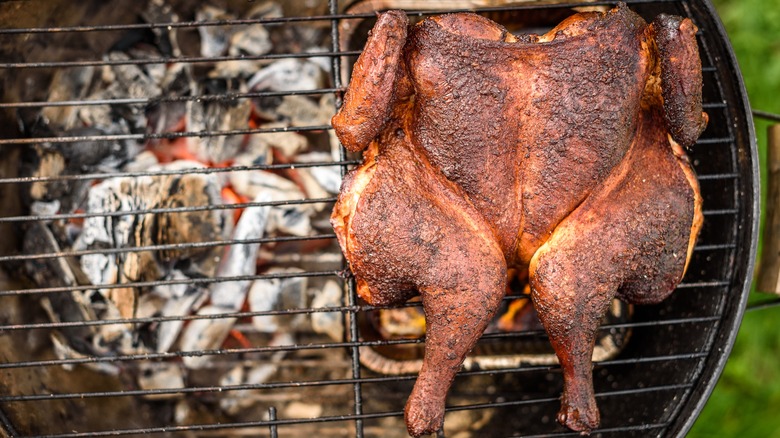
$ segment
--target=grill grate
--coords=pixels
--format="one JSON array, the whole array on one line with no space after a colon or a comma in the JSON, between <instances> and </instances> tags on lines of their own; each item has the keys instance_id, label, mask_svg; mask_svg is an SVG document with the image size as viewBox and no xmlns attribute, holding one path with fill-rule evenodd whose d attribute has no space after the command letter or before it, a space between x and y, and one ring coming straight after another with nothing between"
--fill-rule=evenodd
<instances>
[{"instance_id":1,"label":"grill grate","mask_svg":"<svg viewBox=\"0 0 780 438\"><path fill-rule=\"evenodd\" d=\"M201 286L248 281L306 278L336 279L345 291L340 305L329 307L303 306L272 310L103 319L86 321L53 321L32 317L20 321L0 315L0 336L39 337L57 331L89 327L158 325L163 323L279 316L292 317L337 312L344 322L341 341L303 335L291 344L216 348L196 351L171 351L39 359L2 357L0 387L4 391L17 371L39 372L89 364L113 364L124 372L138 372L140 364L177 363L189 357L233 358L237 361L280 353L291 355L279 361L279 368L304 370L295 379L246 384L209 385L194 383L178 388L92 390L88 384L82 390L54 392L41 383L35 391L0 392L0 424L10 436L83 437L165 434L194 434L200 436L290 436L306 432L335 436L403 436L402 407L415 375L381 375L360 365L367 348L420 345L420 340L368 340L360 327L360 318L379 308L357 302L354 284L342 258L333 269L140 281L118 284L33 284L28 281L0 290L0 309L15 299L34 304L43 297L132 287L140 291L162 286ZM748 104L728 43L710 5L701 0L627 0L628 5L648 19L662 11L690 17L699 27L698 37L704 67L705 109L710 115L710 125L690 155L703 189L705 224L685 281L665 304L636 308L630 321L604 324L601 332L631 331L631 339L618 355L595 364L594 377L604 426L594 433L603 437L681 435L690 427L724 365L744 308L753 260L757 219L755 146ZM121 60L104 59L0 62L1 75L24 75L34 70L157 64L212 64L231 61L325 58L330 66L330 86L311 90L269 91L147 98L5 101L0 108L10 113L54 107L128 106L142 109L159 102L226 102L290 96L334 96L337 107L345 88L341 78L359 51L340 46L340 26L344 20L371 19L375 14L346 14L336 0L329 0L325 14L268 18L0 29L0 39L118 32L246 26L256 24L280 26L313 23L329 26L330 44L326 52L227 56L184 56ZM465 429L468 433L544 437L577 436L554 423L562 381L557 365L524 364L493 369L470 369L459 373L448 403L448 418L465 412L472 423L481 422L482 431ZM340 403L338 410L325 408L311 418L294 418L273 402L253 419L211 417L212 421L178 425L171 412L166 420L139 417L122 426L75 430L66 414L61 424L33 424L19 419L19 413L48 409L53 401L79 402L88 410L105 400L126 399L161 407L155 396L197 397L210 407L218 406L218 395L255 390L260 397L285 396L292 400L322 397L322 405ZM280 235L248 239L230 239L98 249L22 252L19 247L0 255L0 269L16 273L25 262L62 261L97 254L122 256L141 252L318 242L335 246L335 234L315 231L307 236ZM168 170L89 172L74 175L42 176L0 175L0 187L18 191L32 183L71 182L188 174L223 176L233 172L274 171L339 167L342 175L359 161L342 149L336 160ZM85 143L261 135L284 132L313 133L333 130L327 124L273 128L68 136L12 134L0 138L0 157L13 157L12 151L43 143L56 143L76 148ZM41 214L1 211L0 224L21 230L34 224L101 218L213 211L236 211L247 208L322 204L333 205L334 196L298 199L177 207L144 208L110 212L76 212ZM496 344L543 337L543 331L530 329L517 332L484 334L479 345L488 348ZM485 14L572 8L577 2L551 5L525 4L470 9ZM325 350L340 354L331 364L317 355ZM409 12L414 17L441 13L440 9ZM594 2L598 5L612 6L613 2Z\"/></svg>"}]
</instances>

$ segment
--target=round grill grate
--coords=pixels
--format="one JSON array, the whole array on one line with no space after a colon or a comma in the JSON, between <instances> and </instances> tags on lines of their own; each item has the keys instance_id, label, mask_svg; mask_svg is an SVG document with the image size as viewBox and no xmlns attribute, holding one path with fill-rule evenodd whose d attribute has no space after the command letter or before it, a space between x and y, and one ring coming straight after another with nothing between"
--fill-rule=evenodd
<instances>
[{"instance_id":1,"label":"round grill grate","mask_svg":"<svg viewBox=\"0 0 780 438\"><path fill-rule=\"evenodd\" d=\"M165 434L192 436L405 436L402 408L411 389L422 340L382 337L376 325L385 311L359 302L350 276L326 220L336 193L327 187L328 176L342 175L360 160L335 147L328 120L338 106L349 71L375 15L360 8L346 8L337 1L273 3L227 2L222 10L206 10L193 1L146 2L121 11L113 1L97 7L55 1L37 11L31 1L0 4L3 96L0 158L0 229L6 237L0 246L0 421L8 436L72 437ZM603 419L597 437L682 435L690 428L724 366L742 316L754 263L758 215L758 177L755 139L747 96L726 36L711 5L703 1L626 1L648 21L661 12L690 17L697 26L704 73L704 107L711 121L690 154L704 197L705 223L686 276L670 299L656 306L618 307L602 327L603 356L594 366L594 382ZM487 332L450 392L445 433L452 436L576 436L555 422L563 378L545 346L544 332L531 324L516 330ZM243 152L255 141L269 145L250 161L206 159L196 166L129 164L129 150L156 150L156 160L180 143L228 146L233 138ZM514 3L503 6L471 8L506 25L538 32L571 13L576 3ZM278 185L292 188L283 197L207 195L186 185L211 184L238 188L237 175L270 175L283 179ZM260 27L272 45L263 54L222 48L206 54L188 49L199 40L227 38L238 47L237 36ZM164 327L182 335L189 330L218 339L199 348L160 347ZM112 244L77 244L87 228L97 223L111 223ZM276 218L275 227L239 233L238 212ZM207 260L254 250L251 269L227 269ZM423 11L404 2L412 18L463 8L459 2L427 2ZM95 93L95 82L121 79L128 72L142 72L145 77L129 77L125 93ZM186 72L163 87L133 90L145 80L177 69ZM94 281L107 271L90 272L85 259L113 265L115 281ZM218 291L239 288L240 304L216 307ZM150 201L116 186L156 185ZM290 84L284 81L313 66L319 77ZM90 127L101 113L124 128ZM256 76L281 62L296 62L281 73ZM223 123L240 108L250 108L239 124ZM390 316L414 318L414 301ZM54 121L76 116L79 122L61 130ZM88 69L91 86L73 90ZM159 115L183 112L183 125ZM195 234L211 219L218 230ZM294 141L306 142L298 151L286 152ZM224 339L208 331L226 326ZM363 2L386 9L392 2ZM290 101L304 106L284 113ZM117 190L99 198L97 188ZM54 86L60 80L70 88L62 92ZM88 206L90 195L105 204ZM308 227L300 230L300 215L305 215ZM159 199L163 191L179 200ZM239 71L226 79L225 70ZM78 169L66 167L80 159Z\"/></svg>"}]
</instances>

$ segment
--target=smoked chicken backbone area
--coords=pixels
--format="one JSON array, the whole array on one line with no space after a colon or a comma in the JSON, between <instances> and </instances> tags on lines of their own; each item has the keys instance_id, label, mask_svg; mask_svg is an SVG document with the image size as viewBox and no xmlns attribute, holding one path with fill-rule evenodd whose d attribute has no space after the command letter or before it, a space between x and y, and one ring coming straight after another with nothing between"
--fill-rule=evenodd
<instances>
[{"instance_id":1,"label":"smoked chicken backbone area","mask_svg":"<svg viewBox=\"0 0 780 438\"><path fill-rule=\"evenodd\" d=\"M660 14L650 25L622 3L611 11L577 13L544 35L513 36L501 26L477 14L459 13L429 17L411 27L404 12L392 11L380 15L356 64L341 109L331 121L342 144L352 152L364 151L363 163L346 175L331 221L357 283L359 297L373 305L399 304L419 293L427 324L424 362L404 412L409 434L416 437L439 430L443 425L446 394L455 376L503 300L510 274L530 284L532 301L563 369L564 387L558 421L573 430L588 433L599 426L600 416L594 396L591 359L597 328L613 297L635 304L657 303L667 297L682 279L703 220L699 184L685 153L706 127L707 115L702 112L702 76L694 25L689 19Z\"/></svg>"}]
</instances>

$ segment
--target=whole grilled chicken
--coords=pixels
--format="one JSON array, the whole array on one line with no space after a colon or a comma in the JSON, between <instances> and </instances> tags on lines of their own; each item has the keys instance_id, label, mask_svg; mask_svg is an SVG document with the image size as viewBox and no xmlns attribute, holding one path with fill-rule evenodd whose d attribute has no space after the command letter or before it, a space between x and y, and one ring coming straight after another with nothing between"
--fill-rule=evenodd
<instances>
[{"instance_id":1,"label":"whole grilled chicken","mask_svg":"<svg viewBox=\"0 0 780 438\"><path fill-rule=\"evenodd\" d=\"M690 20L661 14L650 25L622 4L607 13L576 13L545 35L514 36L497 24L476 14L462 13L430 17L410 28L405 14L396 10L381 14L355 67L342 107L332 122L340 141L351 151L365 150L363 163L346 176L331 220L363 299L374 305L399 304L417 293L421 294L427 327L424 363L404 412L411 436L435 432L442 427L447 392L462 363L499 307L507 286L507 267L529 274L533 301L562 367L565 385L558 420L569 428L586 433L599 426L599 412L594 398L591 357L597 329L610 301L616 296L631 303L655 303L667 297L682 279L702 222L701 201L697 179L682 148L692 146L708 123L701 104L702 78L694 25Z\"/></svg>"}]
</instances>

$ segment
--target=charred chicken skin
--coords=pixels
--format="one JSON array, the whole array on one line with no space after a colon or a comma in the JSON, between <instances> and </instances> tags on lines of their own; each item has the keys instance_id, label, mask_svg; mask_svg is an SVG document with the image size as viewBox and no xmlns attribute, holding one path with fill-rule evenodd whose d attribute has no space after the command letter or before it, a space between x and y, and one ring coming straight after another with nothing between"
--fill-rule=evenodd
<instances>
[{"instance_id":1,"label":"charred chicken skin","mask_svg":"<svg viewBox=\"0 0 780 438\"><path fill-rule=\"evenodd\" d=\"M546 34L516 37L491 20L469 13L434 16L410 28L405 14L396 10L381 14L354 69L351 82L333 125L344 146L352 151L365 150L363 163L345 177L331 220L357 283L359 296L375 306L402 303L417 293L421 295L427 326L424 363L405 409L406 426L413 437L442 428L446 394L458 370L498 308L506 290L508 267L528 274L533 302L559 359L565 379L559 421L573 430L586 433L600 425L593 389L591 356L599 323L614 296L632 303L655 303L667 297L682 278L702 222L700 188L683 149L696 141L708 122L701 103L702 78L694 25L690 20L662 14L649 24L622 4L607 13L577 13Z\"/></svg>"}]
</instances>

